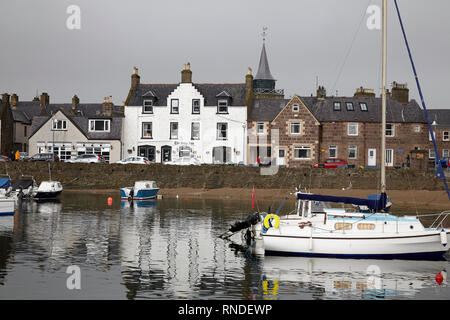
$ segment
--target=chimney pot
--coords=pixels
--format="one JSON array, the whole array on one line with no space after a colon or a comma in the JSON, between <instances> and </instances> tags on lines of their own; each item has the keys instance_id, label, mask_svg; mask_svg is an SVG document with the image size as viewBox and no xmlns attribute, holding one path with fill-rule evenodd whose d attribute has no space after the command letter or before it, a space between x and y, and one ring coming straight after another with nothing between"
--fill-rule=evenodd
<instances>
[{"instance_id":1,"label":"chimney pot","mask_svg":"<svg viewBox=\"0 0 450 320\"><path fill-rule=\"evenodd\" d=\"M41 107L45 107L49 105L49 95L47 93L43 92L40 97L40 103Z\"/></svg>"}]
</instances>

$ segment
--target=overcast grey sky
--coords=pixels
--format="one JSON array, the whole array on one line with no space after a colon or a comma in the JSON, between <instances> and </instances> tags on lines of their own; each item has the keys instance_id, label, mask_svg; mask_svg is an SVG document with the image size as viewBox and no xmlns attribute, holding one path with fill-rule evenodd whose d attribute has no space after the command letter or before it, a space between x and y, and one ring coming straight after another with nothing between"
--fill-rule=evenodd
<instances>
[{"instance_id":1,"label":"overcast grey sky","mask_svg":"<svg viewBox=\"0 0 450 320\"><path fill-rule=\"evenodd\" d=\"M184 63L190 62L194 82L243 82L249 66L256 74L262 42L261 34L263 25L269 27L266 43L271 72L277 80L277 88L283 88L288 97L294 94L309 95L315 91L317 76L329 95L352 96L356 88L362 86L379 90L381 79L381 31L368 31L364 15L369 3L381 6L381 0L229 0L225 1L207 0L121 0L2 0L0 6L0 92L18 93L20 100L31 100L37 91L49 92L51 102L70 102L73 95L77 94L82 102L103 102L103 97L112 95L114 103L121 104L127 96L133 66L138 66L142 83L177 83ZM398 0L412 49L428 108L450 108L447 96L450 71L450 0ZM396 16L393 0L389 0L388 81L408 82L411 97L419 100L413 75ZM81 7L81 30L70 30L66 27L67 7L73 4ZM355 34L357 35L345 65L340 71Z\"/></svg>"}]
</instances>

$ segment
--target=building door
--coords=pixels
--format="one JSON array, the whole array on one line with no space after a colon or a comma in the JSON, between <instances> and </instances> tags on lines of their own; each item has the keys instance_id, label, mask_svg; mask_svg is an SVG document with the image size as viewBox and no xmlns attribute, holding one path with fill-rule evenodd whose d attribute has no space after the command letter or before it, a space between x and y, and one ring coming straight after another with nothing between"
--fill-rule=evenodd
<instances>
[{"instance_id":1,"label":"building door","mask_svg":"<svg viewBox=\"0 0 450 320\"><path fill-rule=\"evenodd\" d=\"M230 161L231 161L231 148L229 147L214 147L213 150L213 163L226 163Z\"/></svg>"},{"instance_id":2,"label":"building door","mask_svg":"<svg viewBox=\"0 0 450 320\"><path fill-rule=\"evenodd\" d=\"M170 161L171 161L172 147L170 146L162 146L161 149L161 162L164 163Z\"/></svg>"},{"instance_id":3,"label":"building door","mask_svg":"<svg viewBox=\"0 0 450 320\"><path fill-rule=\"evenodd\" d=\"M389 167L393 167L393 149L386 149L386 166Z\"/></svg>"},{"instance_id":4,"label":"building door","mask_svg":"<svg viewBox=\"0 0 450 320\"><path fill-rule=\"evenodd\" d=\"M278 151L277 165L284 166L286 165L286 161L285 158L286 154L286 150L284 148L280 148Z\"/></svg>"},{"instance_id":5,"label":"building door","mask_svg":"<svg viewBox=\"0 0 450 320\"><path fill-rule=\"evenodd\" d=\"M139 146L138 149L138 156L145 157L149 160L151 161L155 161L155 147L153 146L146 145L142 146Z\"/></svg>"},{"instance_id":6,"label":"building door","mask_svg":"<svg viewBox=\"0 0 450 320\"><path fill-rule=\"evenodd\" d=\"M376 149L368 149L368 161L367 165L370 166L376 166Z\"/></svg>"}]
</instances>

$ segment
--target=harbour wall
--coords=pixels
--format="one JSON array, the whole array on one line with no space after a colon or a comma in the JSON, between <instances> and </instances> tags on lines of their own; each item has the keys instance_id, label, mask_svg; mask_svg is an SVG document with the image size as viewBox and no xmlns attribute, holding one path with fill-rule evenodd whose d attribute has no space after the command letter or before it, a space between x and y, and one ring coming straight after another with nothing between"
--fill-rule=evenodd
<instances>
[{"instance_id":1,"label":"harbour wall","mask_svg":"<svg viewBox=\"0 0 450 320\"><path fill-rule=\"evenodd\" d=\"M372 169L326 169L298 168L279 168L275 175L262 175L260 169L256 167L242 167L223 165L177 166L157 164L148 165L94 164L78 164L58 162L54 163L36 162L3 162L0 166L0 172L8 174L12 180L17 180L22 175L32 175L38 183L45 180L49 180L51 174L52 180L60 181L66 189L117 189L121 187L133 185L135 180L155 180L160 188L195 188L199 189L242 188L274 189L281 188L289 189L299 185L303 188L326 189L340 189L344 188L363 189L379 189L380 179L380 170ZM387 185L389 190L445 190L442 180L434 178L434 171L425 171L405 169L393 169L386 172Z\"/></svg>"}]
</instances>

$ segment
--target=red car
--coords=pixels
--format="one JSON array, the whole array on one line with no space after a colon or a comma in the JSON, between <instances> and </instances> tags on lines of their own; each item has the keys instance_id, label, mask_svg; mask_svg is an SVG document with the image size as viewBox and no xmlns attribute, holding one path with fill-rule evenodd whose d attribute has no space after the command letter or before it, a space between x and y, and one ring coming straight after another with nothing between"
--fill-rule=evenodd
<instances>
[{"instance_id":1,"label":"red car","mask_svg":"<svg viewBox=\"0 0 450 320\"><path fill-rule=\"evenodd\" d=\"M348 165L346 161L342 159L328 159L324 162L321 162L314 165L313 167L316 168L330 168L347 167Z\"/></svg>"}]
</instances>

